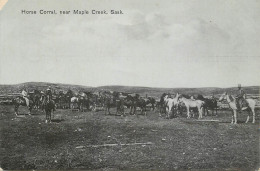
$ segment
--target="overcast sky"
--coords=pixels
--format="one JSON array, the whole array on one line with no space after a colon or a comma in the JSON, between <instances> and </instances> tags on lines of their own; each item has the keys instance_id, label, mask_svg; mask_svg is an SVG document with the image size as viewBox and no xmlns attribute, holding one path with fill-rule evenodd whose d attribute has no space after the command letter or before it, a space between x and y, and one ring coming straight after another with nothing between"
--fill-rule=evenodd
<instances>
[{"instance_id":1,"label":"overcast sky","mask_svg":"<svg viewBox=\"0 0 260 171\"><path fill-rule=\"evenodd\" d=\"M9 0L0 12L0 84L11 84L32 81L78 84L90 86L113 85L147 86L152 87L233 87L240 83L245 86L260 85L260 9L260 1L254 0L174 0L90 0L86 1L80 0L42 0ZM122 10L124 15L56 15L27 15L21 14L21 10L36 10L38 13L40 9L49 10L90 10Z\"/></svg>"}]
</instances>

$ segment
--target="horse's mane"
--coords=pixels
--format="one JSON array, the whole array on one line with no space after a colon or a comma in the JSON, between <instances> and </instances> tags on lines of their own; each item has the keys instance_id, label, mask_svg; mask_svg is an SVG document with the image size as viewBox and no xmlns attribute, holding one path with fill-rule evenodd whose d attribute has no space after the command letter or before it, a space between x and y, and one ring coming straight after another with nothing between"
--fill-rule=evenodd
<instances>
[{"instance_id":1,"label":"horse's mane","mask_svg":"<svg viewBox=\"0 0 260 171\"><path fill-rule=\"evenodd\" d=\"M205 97L203 95L199 94L197 96L198 101L199 100L205 100Z\"/></svg>"}]
</instances>

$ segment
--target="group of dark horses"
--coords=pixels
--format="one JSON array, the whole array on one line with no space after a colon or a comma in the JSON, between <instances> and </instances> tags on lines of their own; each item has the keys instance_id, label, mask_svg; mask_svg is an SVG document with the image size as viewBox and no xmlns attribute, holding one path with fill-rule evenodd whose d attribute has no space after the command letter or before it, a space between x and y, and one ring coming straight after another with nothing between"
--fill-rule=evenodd
<instances>
[{"instance_id":1,"label":"group of dark horses","mask_svg":"<svg viewBox=\"0 0 260 171\"><path fill-rule=\"evenodd\" d=\"M120 113L121 115L125 115L125 107L130 109L129 115L130 114L131 114L135 115L138 107L141 111L141 114L145 114L146 115L147 106L150 104L153 111L155 108L155 99L152 97L142 97L138 94L134 93L134 94L129 93L109 92L103 92L101 96L105 99L104 100L105 114L110 114L110 110L112 107L116 107L116 114Z\"/></svg>"},{"instance_id":2,"label":"group of dark horses","mask_svg":"<svg viewBox=\"0 0 260 171\"><path fill-rule=\"evenodd\" d=\"M103 108L105 110L105 114L111 114L110 109L112 108L116 108L116 115L118 114L125 115L125 108L129 108L130 110L130 114L136 114L136 108L140 108L142 114L145 113L147 105L151 105L154 111L155 103L155 99L151 97L147 97L147 98L142 97L138 94L134 94L121 92L111 91L101 91L97 93L84 92L83 94L85 94L84 96L80 95L78 98L78 107L80 108L85 104L89 110L96 110L98 106L99 107Z\"/></svg>"}]
</instances>

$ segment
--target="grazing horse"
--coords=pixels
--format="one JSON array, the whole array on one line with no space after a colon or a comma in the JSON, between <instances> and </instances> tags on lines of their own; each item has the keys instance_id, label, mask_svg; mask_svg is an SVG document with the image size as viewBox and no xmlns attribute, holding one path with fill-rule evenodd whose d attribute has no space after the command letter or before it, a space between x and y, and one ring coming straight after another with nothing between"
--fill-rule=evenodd
<instances>
[{"instance_id":1,"label":"grazing horse","mask_svg":"<svg viewBox=\"0 0 260 171\"><path fill-rule=\"evenodd\" d=\"M134 107L133 110L134 108L133 114L135 115L136 109L138 106L141 110L141 114L143 114L144 113L146 117L146 107L147 103L141 96L140 98L138 94L134 99L134 104L133 102Z\"/></svg>"},{"instance_id":2,"label":"grazing horse","mask_svg":"<svg viewBox=\"0 0 260 171\"><path fill-rule=\"evenodd\" d=\"M148 99L146 100L142 98L141 98L139 94L130 94L126 96L125 102L126 100L129 106L130 104L130 114L131 114L135 115L136 111L137 106L138 107L141 109L141 113L142 115L145 111L145 116L146 114L146 106L148 102Z\"/></svg>"},{"instance_id":3,"label":"grazing horse","mask_svg":"<svg viewBox=\"0 0 260 171\"><path fill-rule=\"evenodd\" d=\"M199 117L198 119L202 118L202 109L205 102L201 100L194 100L185 98L183 95L180 95L179 98L180 102L183 102L185 104L187 111L187 118L190 118L190 113L189 109L192 108L197 108L199 112Z\"/></svg>"},{"instance_id":4,"label":"grazing horse","mask_svg":"<svg viewBox=\"0 0 260 171\"><path fill-rule=\"evenodd\" d=\"M17 117L18 113L18 110L19 106L27 106L28 109L29 109L29 113L28 113L30 116L33 107L34 105L32 100L30 99L29 98L29 103L28 107L24 98L20 97L15 97L17 98L12 99L12 103L14 104L14 110Z\"/></svg>"},{"instance_id":5,"label":"grazing horse","mask_svg":"<svg viewBox=\"0 0 260 171\"><path fill-rule=\"evenodd\" d=\"M227 92L226 92L222 94L219 99L220 102L224 100L226 100L228 102L229 106L232 110L232 119L231 124L237 124L237 102L235 97L231 95L227 94ZM245 123L247 123L249 121L250 117L250 114L252 111L253 117L252 123L255 123L255 107L256 103L255 100L251 99L246 99L246 100L248 103L248 108L245 108L248 110L248 114L247 119Z\"/></svg>"},{"instance_id":6,"label":"grazing horse","mask_svg":"<svg viewBox=\"0 0 260 171\"><path fill-rule=\"evenodd\" d=\"M125 115L124 108L124 101L123 97L120 97L119 93L115 92L112 93L112 94L108 92L106 92L103 94L105 110L105 115L106 115L108 111L109 116L111 114L110 111L111 108L116 107L116 116L120 111L121 115Z\"/></svg>"},{"instance_id":7,"label":"grazing horse","mask_svg":"<svg viewBox=\"0 0 260 171\"><path fill-rule=\"evenodd\" d=\"M176 108L176 110L178 109L179 101L179 94L178 92L175 96L175 98L168 97L170 96L168 95L167 95L164 97L164 101L166 105L166 108L167 118L170 118L170 115L172 111L172 116L174 116L174 112Z\"/></svg>"}]
</instances>

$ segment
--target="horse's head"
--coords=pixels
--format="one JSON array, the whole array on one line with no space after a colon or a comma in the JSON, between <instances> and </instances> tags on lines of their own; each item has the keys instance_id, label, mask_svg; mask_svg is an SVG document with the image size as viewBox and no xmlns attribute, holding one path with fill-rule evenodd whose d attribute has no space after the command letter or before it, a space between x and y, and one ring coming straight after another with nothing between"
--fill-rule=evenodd
<instances>
[{"instance_id":1,"label":"horse's head","mask_svg":"<svg viewBox=\"0 0 260 171\"><path fill-rule=\"evenodd\" d=\"M227 99L227 92L224 92L220 97L218 101L222 101Z\"/></svg>"},{"instance_id":2,"label":"horse's head","mask_svg":"<svg viewBox=\"0 0 260 171\"><path fill-rule=\"evenodd\" d=\"M176 95L177 102L182 102L183 100L183 95L178 93Z\"/></svg>"},{"instance_id":3,"label":"horse's head","mask_svg":"<svg viewBox=\"0 0 260 171\"><path fill-rule=\"evenodd\" d=\"M169 98L169 95L167 93L164 97L164 101L165 100Z\"/></svg>"}]
</instances>

